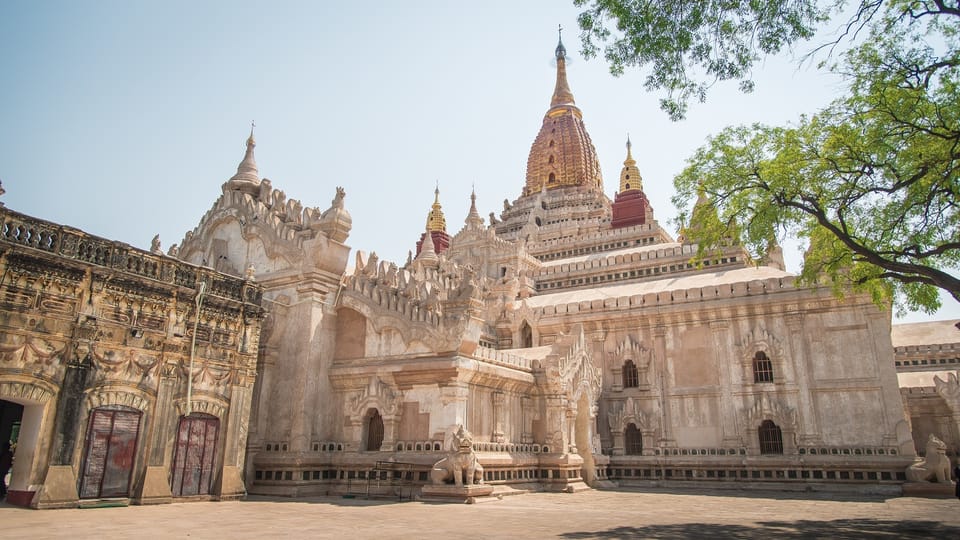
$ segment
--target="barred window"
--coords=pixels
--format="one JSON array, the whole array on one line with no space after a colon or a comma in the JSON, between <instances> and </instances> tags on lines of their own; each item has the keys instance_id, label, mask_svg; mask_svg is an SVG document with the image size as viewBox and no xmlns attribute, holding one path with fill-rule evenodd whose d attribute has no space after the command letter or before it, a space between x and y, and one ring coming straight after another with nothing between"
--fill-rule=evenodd
<instances>
[{"instance_id":1,"label":"barred window","mask_svg":"<svg viewBox=\"0 0 960 540\"><path fill-rule=\"evenodd\" d=\"M758 428L758 435L760 446L760 454L783 454L782 433L780 427L770 420L764 420Z\"/></svg>"},{"instance_id":2,"label":"barred window","mask_svg":"<svg viewBox=\"0 0 960 540\"><path fill-rule=\"evenodd\" d=\"M770 382L774 382L773 371L773 367L772 362L763 351L759 351L754 355L753 363L754 383Z\"/></svg>"},{"instance_id":3,"label":"barred window","mask_svg":"<svg viewBox=\"0 0 960 540\"><path fill-rule=\"evenodd\" d=\"M625 439L625 455L642 455L642 434L634 423L629 423L626 428L624 435Z\"/></svg>"},{"instance_id":4,"label":"barred window","mask_svg":"<svg viewBox=\"0 0 960 540\"><path fill-rule=\"evenodd\" d=\"M622 369L623 387L629 388L639 387L638 372L637 368L632 360L627 360L624 364Z\"/></svg>"}]
</instances>

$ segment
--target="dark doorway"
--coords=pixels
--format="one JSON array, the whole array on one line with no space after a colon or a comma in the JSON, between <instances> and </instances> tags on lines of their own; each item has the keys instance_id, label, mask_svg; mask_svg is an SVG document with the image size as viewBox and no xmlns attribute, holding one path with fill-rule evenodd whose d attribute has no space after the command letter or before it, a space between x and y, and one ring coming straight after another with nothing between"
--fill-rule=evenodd
<instances>
[{"instance_id":1,"label":"dark doorway","mask_svg":"<svg viewBox=\"0 0 960 540\"><path fill-rule=\"evenodd\" d=\"M195 414L180 419L174 456L172 482L171 488L173 495L179 497L209 494L215 460L219 421L216 417L204 414Z\"/></svg>"},{"instance_id":2,"label":"dark doorway","mask_svg":"<svg viewBox=\"0 0 960 540\"><path fill-rule=\"evenodd\" d=\"M130 480L135 460L135 454L142 413L137 410L120 406L109 406L92 410L86 439L83 472L80 482L80 498L105 498L128 497Z\"/></svg>"},{"instance_id":3,"label":"dark doorway","mask_svg":"<svg viewBox=\"0 0 960 540\"><path fill-rule=\"evenodd\" d=\"M642 455L642 434L634 423L629 423L625 430L625 455Z\"/></svg>"},{"instance_id":4,"label":"dark doorway","mask_svg":"<svg viewBox=\"0 0 960 540\"><path fill-rule=\"evenodd\" d=\"M22 405L4 400L0 400L0 442L4 442L8 441L13 444L17 444L24 408Z\"/></svg>"},{"instance_id":5,"label":"dark doorway","mask_svg":"<svg viewBox=\"0 0 960 540\"><path fill-rule=\"evenodd\" d=\"M530 325L525 321L521 324L520 331L520 348L533 348L533 338L532 329Z\"/></svg>"},{"instance_id":6,"label":"dark doorway","mask_svg":"<svg viewBox=\"0 0 960 540\"><path fill-rule=\"evenodd\" d=\"M758 428L758 434L761 454L783 454L782 433L780 427L770 420L764 420Z\"/></svg>"},{"instance_id":7,"label":"dark doorway","mask_svg":"<svg viewBox=\"0 0 960 540\"><path fill-rule=\"evenodd\" d=\"M380 451L384 435L384 426L382 418L378 410L374 409L369 415L369 418L367 424L367 436L366 451Z\"/></svg>"}]
</instances>

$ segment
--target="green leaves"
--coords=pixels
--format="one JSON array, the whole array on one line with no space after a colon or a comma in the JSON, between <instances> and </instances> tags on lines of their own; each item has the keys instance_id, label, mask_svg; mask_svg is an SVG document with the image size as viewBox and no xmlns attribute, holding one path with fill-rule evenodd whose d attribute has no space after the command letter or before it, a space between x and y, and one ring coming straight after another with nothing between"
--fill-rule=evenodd
<instances>
[{"instance_id":1,"label":"green leaves","mask_svg":"<svg viewBox=\"0 0 960 540\"><path fill-rule=\"evenodd\" d=\"M684 118L690 99L704 101L710 87L717 81L739 80L742 91L751 91L750 69L762 55L776 53L795 42L812 36L818 24L827 19L840 2L826 2L824 8L810 0L704 0L700 1L670 0L655 2L640 0L574 0L574 5L587 8L578 17L584 54L588 59L602 52L614 75L621 75L627 67L650 68L644 86L650 91L666 91L666 97L661 99L661 108L675 120Z\"/></svg>"},{"instance_id":2,"label":"green leaves","mask_svg":"<svg viewBox=\"0 0 960 540\"><path fill-rule=\"evenodd\" d=\"M839 295L850 288L868 293L881 304L894 298L900 309L934 311L939 305L937 288L948 291L960 302L960 281L956 276L960 263L960 90L954 29L960 14L910 16L922 2L895 2L880 16L864 43L845 54L835 67L849 82L849 94L813 116L786 127L753 126L728 128L712 138L689 160L687 168L675 179L678 207L687 203L698 189L715 204L719 217L699 226L697 212L693 212L689 238L715 246L725 232L717 229L717 223L739 223L742 244L756 257L766 249L771 231L810 240L801 277L809 282L828 282ZM930 34L933 28L952 32ZM933 36L936 47L927 42Z\"/></svg>"}]
</instances>

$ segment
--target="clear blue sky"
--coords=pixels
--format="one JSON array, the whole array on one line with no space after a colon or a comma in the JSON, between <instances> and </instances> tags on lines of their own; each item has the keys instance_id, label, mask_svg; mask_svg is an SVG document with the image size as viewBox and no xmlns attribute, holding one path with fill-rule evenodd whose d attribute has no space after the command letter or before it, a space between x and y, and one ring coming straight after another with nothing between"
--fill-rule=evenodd
<instances>
[{"instance_id":1,"label":"clear blue sky","mask_svg":"<svg viewBox=\"0 0 960 540\"><path fill-rule=\"evenodd\" d=\"M481 214L502 210L502 200L517 198L524 183L527 154L549 105L555 77L551 61L559 24L564 25L564 42L574 61L568 70L570 85L599 154L608 195L616 189L628 132L657 219L673 233L672 178L707 136L730 124L789 122L831 100L841 88L838 82L787 57L768 60L756 70L757 91L741 95L733 84L716 86L705 104L693 107L687 120L673 124L657 107L658 96L644 91L639 71L614 79L602 59L582 60L573 0L392 2L88 1L0 1L0 174L9 208L143 248L159 232L164 250L196 226L242 158L250 121L256 119L256 156L261 176L307 206L329 207L336 186L344 186L354 227L347 244L401 263L422 231L437 182L451 235L461 228L468 207L471 185L475 185ZM960 307L950 300L936 318L960 318ZM797 247L786 244L789 270L797 271Z\"/></svg>"}]
</instances>

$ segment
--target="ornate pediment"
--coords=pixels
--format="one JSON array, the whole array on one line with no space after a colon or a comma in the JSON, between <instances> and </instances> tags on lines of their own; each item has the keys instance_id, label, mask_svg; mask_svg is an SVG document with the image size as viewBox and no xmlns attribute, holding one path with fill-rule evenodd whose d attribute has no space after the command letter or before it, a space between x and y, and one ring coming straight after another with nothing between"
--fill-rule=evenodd
<instances>
[{"instance_id":1,"label":"ornate pediment","mask_svg":"<svg viewBox=\"0 0 960 540\"><path fill-rule=\"evenodd\" d=\"M357 422L361 422L367 411L372 408L380 411L381 416L387 417L398 414L400 407L401 395L388 384L375 375L369 378L368 385L353 395L349 402L351 419Z\"/></svg>"},{"instance_id":2,"label":"ornate pediment","mask_svg":"<svg viewBox=\"0 0 960 540\"><path fill-rule=\"evenodd\" d=\"M752 358L756 352L761 351L765 352L770 359L782 359L784 354L781 340L771 333L766 330L763 326L758 326L751 332L744 335L737 346L741 358Z\"/></svg>"},{"instance_id":3,"label":"ornate pediment","mask_svg":"<svg viewBox=\"0 0 960 540\"><path fill-rule=\"evenodd\" d=\"M612 432L621 432L625 430L628 425L632 423L641 431L655 430L657 427L657 422L651 415L645 414L642 410L639 402L634 401L632 397L628 397L626 401L621 403L612 405L608 415L608 424Z\"/></svg>"},{"instance_id":4,"label":"ornate pediment","mask_svg":"<svg viewBox=\"0 0 960 540\"><path fill-rule=\"evenodd\" d=\"M746 407L741 410L741 415L745 423L745 427L755 427L765 420L771 420L782 428L791 429L796 429L797 423L797 412L795 408L791 407L779 398L771 396L766 393L761 393L755 400L752 406Z\"/></svg>"},{"instance_id":5,"label":"ornate pediment","mask_svg":"<svg viewBox=\"0 0 960 540\"><path fill-rule=\"evenodd\" d=\"M602 369L595 365L590 347L581 325L577 323L569 334L562 334L555 343L551 352L544 360L544 366L547 387L558 393L566 394L571 401L576 401L583 391L587 393L590 403L595 403L600 391L602 379Z\"/></svg>"}]
</instances>

